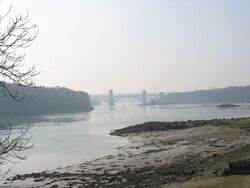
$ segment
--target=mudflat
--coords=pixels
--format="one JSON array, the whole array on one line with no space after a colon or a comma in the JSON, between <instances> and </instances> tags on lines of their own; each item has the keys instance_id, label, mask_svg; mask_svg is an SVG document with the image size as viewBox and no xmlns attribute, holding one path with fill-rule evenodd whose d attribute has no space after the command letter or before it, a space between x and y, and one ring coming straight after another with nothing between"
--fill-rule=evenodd
<instances>
[{"instance_id":1,"label":"mudflat","mask_svg":"<svg viewBox=\"0 0 250 188\"><path fill-rule=\"evenodd\" d=\"M250 124L249 118L242 118L240 119L199 121L171 122L149 122L139 125L132 126L112 132L112 136L122 136L127 138L130 142L128 145L117 148L117 153L80 164L37 173L18 175L10 179L5 184L14 187L110 187L160 187L193 179L201 174L206 169L213 165L220 158L237 150L243 150L250 146L250 132L248 128Z\"/></svg>"}]
</instances>

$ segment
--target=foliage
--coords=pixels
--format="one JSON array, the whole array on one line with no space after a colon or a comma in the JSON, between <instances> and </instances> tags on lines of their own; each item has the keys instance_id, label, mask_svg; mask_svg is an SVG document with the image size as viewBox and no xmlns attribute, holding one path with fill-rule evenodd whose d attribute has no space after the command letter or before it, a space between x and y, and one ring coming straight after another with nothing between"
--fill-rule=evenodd
<instances>
[{"instance_id":1,"label":"foliage","mask_svg":"<svg viewBox=\"0 0 250 188\"><path fill-rule=\"evenodd\" d=\"M250 102L250 86L245 86L243 87L230 87L221 89L201 90L189 92L171 93L165 95L161 95L160 99L159 100L160 103L196 103L200 104L209 103L237 103Z\"/></svg>"},{"instance_id":2,"label":"foliage","mask_svg":"<svg viewBox=\"0 0 250 188\"><path fill-rule=\"evenodd\" d=\"M29 88L30 87L19 88L13 84L9 84L8 87L11 91L19 90L19 95L25 95L26 97L22 100L18 102L14 101L9 97L5 98L0 96L0 104L3 108L0 108L0 117L7 116L21 116L36 115L55 114L64 113L87 112L93 109L92 108L90 103L88 94L84 92L80 91L75 91L65 88L58 88L60 87L54 88L43 87Z\"/></svg>"}]
</instances>

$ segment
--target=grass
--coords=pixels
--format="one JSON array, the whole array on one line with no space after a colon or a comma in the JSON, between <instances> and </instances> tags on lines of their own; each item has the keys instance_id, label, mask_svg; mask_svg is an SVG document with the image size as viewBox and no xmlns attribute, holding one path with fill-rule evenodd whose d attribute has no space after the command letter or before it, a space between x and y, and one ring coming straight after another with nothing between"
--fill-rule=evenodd
<instances>
[{"instance_id":1,"label":"grass","mask_svg":"<svg viewBox=\"0 0 250 188\"><path fill-rule=\"evenodd\" d=\"M177 184L167 185L163 186L166 188L249 188L250 186L250 175L245 175L243 176L235 176L221 177L217 177L210 179L196 181L190 182L181 183Z\"/></svg>"},{"instance_id":2,"label":"grass","mask_svg":"<svg viewBox=\"0 0 250 188\"><path fill-rule=\"evenodd\" d=\"M245 147L238 149L219 157L218 158L214 164L206 169L204 169L203 173L198 177L197 177L193 180L181 183L179 183L168 185L163 186L163 187L168 188L250 188L250 175L238 175L223 177L219 177L214 174L215 170L220 168L224 169L228 167L228 163L231 161L236 161L240 160L249 159L250 157L250 146L245 146ZM238 119L231 119L225 120L225 122L223 126L227 126L233 128L241 129L245 129L250 128L250 118L240 118ZM235 137L227 136L229 137L225 137L225 140L229 140L227 141L238 139Z\"/></svg>"},{"instance_id":3,"label":"grass","mask_svg":"<svg viewBox=\"0 0 250 188\"><path fill-rule=\"evenodd\" d=\"M238 149L223 156L218 158L214 164L206 169L204 171L201 175L197 177L193 180L182 183L178 183L169 185L162 186L165 188L250 188L250 175L243 175L237 176L239 175L223 177L219 177L214 174L215 170L221 168L223 169L228 167L228 162L231 161L236 161L240 160L249 159L250 157L250 146L245 146L244 148Z\"/></svg>"},{"instance_id":4,"label":"grass","mask_svg":"<svg viewBox=\"0 0 250 188\"><path fill-rule=\"evenodd\" d=\"M229 153L225 154L222 156L218 156L214 164L209 167L205 169L204 170L202 174L198 177L197 176L196 180L205 180L213 178L214 178L217 176L213 173L217 170L215 169L223 169L228 168L228 163L231 161L236 161L248 159L250 158L250 146L248 145L242 148L238 149L237 149Z\"/></svg>"},{"instance_id":5,"label":"grass","mask_svg":"<svg viewBox=\"0 0 250 188\"><path fill-rule=\"evenodd\" d=\"M250 128L250 118L241 118L237 119L231 119L225 120L225 126L227 126L233 128L238 128L243 129Z\"/></svg>"}]
</instances>

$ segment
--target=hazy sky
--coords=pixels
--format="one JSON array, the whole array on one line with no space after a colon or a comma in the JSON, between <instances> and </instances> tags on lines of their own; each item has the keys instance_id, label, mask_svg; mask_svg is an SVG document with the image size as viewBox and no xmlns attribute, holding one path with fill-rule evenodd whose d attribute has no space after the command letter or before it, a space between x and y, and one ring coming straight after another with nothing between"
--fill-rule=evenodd
<instances>
[{"instance_id":1,"label":"hazy sky","mask_svg":"<svg viewBox=\"0 0 250 188\"><path fill-rule=\"evenodd\" d=\"M144 89L153 92L163 91L168 92L212 88L216 88L233 85L250 85L250 0L244 0L70 0L10 0L5 0L0 4L2 13L12 3L12 14L29 12L30 22L39 25L39 36L31 48L27 50L26 62L30 65L34 64L41 73L35 80L38 85L55 86L63 86L78 90L84 90L90 93L106 93L109 88L113 88L115 93L140 92Z\"/></svg>"}]
</instances>

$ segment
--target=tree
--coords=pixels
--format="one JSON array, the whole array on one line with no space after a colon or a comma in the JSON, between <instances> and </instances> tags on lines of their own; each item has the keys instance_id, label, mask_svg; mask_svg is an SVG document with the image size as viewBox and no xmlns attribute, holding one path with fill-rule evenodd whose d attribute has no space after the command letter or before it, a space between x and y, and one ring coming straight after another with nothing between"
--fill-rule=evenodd
<instances>
[{"instance_id":1,"label":"tree","mask_svg":"<svg viewBox=\"0 0 250 188\"><path fill-rule=\"evenodd\" d=\"M2 89L4 97L10 96L14 100L18 101L23 99L24 96L18 96L18 90L13 92L9 87L8 82L16 84L17 86L28 87L34 87L33 77L38 74L36 71L34 66L30 68L26 68L24 63L25 55L22 51L23 51L30 46L32 42L36 39L37 35L36 29L36 25L29 25L28 13L26 16L18 15L14 18L10 16L11 7L4 16L0 16L0 86ZM0 166L5 164L8 162L16 162L16 160L22 160L26 158L20 155L19 156L19 152L28 149L32 147L29 143L30 137L27 137L27 133L28 129L23 130L18 134L13 134L12 130L10 125L10 129L8 135L0 135ZM0 171L2 178L4 174Z\"/></svg>"},{"instance_id":2,"label":"tree","mask_svg":"<svg viewBox=\"0 0 250 188\"><path fill-rule=\"evenodd\" d=\"M21 100L20 96L18 96L18 90L14 93L10 91L10 90L7 86L5 81L1 81L1 77L6 80L14 83L19 86L27 87L34 86L33 77L39 74L35 70L34 66L30 68L24 68L25 64L23 62L26 54L18 52L22 49L28 48L31 44L37 37L37 32L33 33L33 32L37 25L28 25L29 20L28 17L28 13L24 18L22 15L18 15L14 18L9 18L8 24L4 27L2 26L4 22L7 18L9 14L11 9L3 16L0 16L0 86L2 89L5 96L9 95L15 100Z\"/></svg>"}]
</instances>

